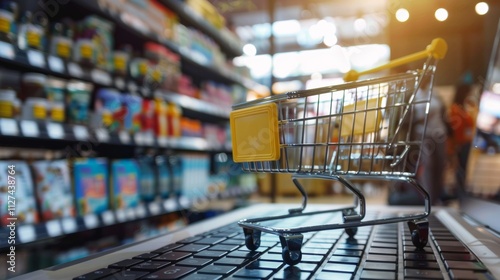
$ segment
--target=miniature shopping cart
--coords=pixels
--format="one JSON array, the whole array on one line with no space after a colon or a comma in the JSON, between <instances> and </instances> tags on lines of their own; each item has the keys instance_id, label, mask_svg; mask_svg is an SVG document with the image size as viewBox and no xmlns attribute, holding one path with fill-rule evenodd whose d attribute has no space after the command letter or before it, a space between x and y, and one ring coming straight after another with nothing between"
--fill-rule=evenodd
<instances>
[{"instance_id":1,"label":"miniature shopping cart","mask_svg":"<svg viewBox=\"0 0 500 280\"><path fill-rule=\"evenodd\" d=\"M350 71L344 78L346 83L337 85L276 95L235 105L230 117L234 162L241 162L243 170L254 172L293 173L292 180L302 196L302 204L300 208L289 209L286 215L240 220L239 225L243 228L247 249L254 250L260 246L261 231L278 235L282 246L282 256L285 263L292 265L299 263L302 257L301 246L306 232L344 228L351 238L357 233L357 227L407 221L411 234L413 244L420 249L426 245L428 237L428 216L430 212L430 195L415 179L416 171L423 144L428 111L430 105L432 82L438 60L444 58L447 50L447 43L438 37L425 50L390 62L385 65L363 72ZM366 205L364 195L351 181L375 179L404 182L414 186L424 199L424 211L392 217L384 217L365 220ZM339 209L304 212L307 204L307 194L298 179L337 180L354 194L353 206ZM338 223L291 227L271 227L264 222L325 213L338 210L342 217ZM360 75L365 75L418 61L425 60L422 69L355 82ZM423 129L422 133L415 133L415 125Z\"/></svg>"}]
</instances>

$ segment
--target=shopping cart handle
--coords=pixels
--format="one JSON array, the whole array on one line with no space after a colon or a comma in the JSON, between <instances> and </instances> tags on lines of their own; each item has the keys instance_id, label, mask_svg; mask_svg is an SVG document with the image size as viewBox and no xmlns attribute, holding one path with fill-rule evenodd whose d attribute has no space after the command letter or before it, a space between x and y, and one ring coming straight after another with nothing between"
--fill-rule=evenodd
<instances>
[{"instance_id":1,"label":"shopping cart handle","mask_svg":"<svg viewBox=\"0 0 500 280\"><path fill-rule=\"evenodd\" d=\"M347 72L344 76L344 81L348 82L352 81L356 81L360 76L373 73L403 65L415 61L426 58L431 56L435 59L442 59L445 57L448 48L445 40L441 38L435 38L426 48L425 50L412 54L393 60L386 64L367 70L359 72L354 70Z\"/></svg>"}]
</instances>

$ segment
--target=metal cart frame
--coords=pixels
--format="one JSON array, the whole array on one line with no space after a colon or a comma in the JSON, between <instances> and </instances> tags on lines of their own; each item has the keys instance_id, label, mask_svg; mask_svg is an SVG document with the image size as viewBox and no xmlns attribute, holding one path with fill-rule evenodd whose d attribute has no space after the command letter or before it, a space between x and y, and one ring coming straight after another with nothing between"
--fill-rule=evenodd
<instances>
[{"instance_id":1,"label":"metal cart frame","mask_svg":"<svg viewBox=\"0 0 500 280\"><path fill-rule=\"evenodd\" d=\"M407 221L414 246L421 248L427 244L429 227L427 219L431 206L429 193L415 180L416 170L422 149L432 91L432 82L438 60L444 58L447 50L446 42L438 37L423 51L394 60L385 65L363 72L349 71L345 77L346 83L327 87L286 93L235 105L230 117L234 161L242 163L243 170L252 172L293 173L292 180L302 196L302 206L288 210L287 215L240 220L239 225L243 228L247 249L254 250L260 246L260 237L262 232L278 235L282 246L282 256L285 263L292 265L300 263L303 233L308 232L343 228L351 238L357 233L357 227ZM364 220L366 212L366 198L351 180L362 179L404 182L414 187L424 199L424 208L422 212L395 217ZM307 204L307 194L298 179L315 179L336 180L349 189L355 196L354 206L321 211L305 212ZM279 228L263 225L262 222L331 212L338 211L342 212L343 223L285 228ZM425 59L424 67L419 70L356 82L359 76ZM414 136L412 125L423 126L422 134ZM420 113L420 124L414 123Z\"/></svg>"}]
</instances>

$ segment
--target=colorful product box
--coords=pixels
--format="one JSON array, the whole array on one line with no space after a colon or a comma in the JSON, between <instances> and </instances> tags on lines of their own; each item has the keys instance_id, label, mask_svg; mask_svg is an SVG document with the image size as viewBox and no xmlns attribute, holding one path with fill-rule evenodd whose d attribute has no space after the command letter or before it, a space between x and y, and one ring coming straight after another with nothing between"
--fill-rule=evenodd
<instances>
[{"instance_id":1,"label":"colorful product box","mask_svg":"<svg viewBox=\"0 0 500 280\"><path fill-rule=\"evenodd\" d=\"M135 207L139 204L139 167L136 161L132 159L122 159L118 160L114 160L111 165L112 183L111 193L112 199L112 204L114 209L123 209Z\"/></svg>"},{"instance_id":2,"label":"colorful product box","mask_svg":"<svg viewBox=\"0 0 500 280\"><path fill-rule=\"evenodd\" d=\"M38 214L36 206L36 201L31 173L28 164L23 161L10 161L0 161L0 210L1 224L5 225L10 223L11 219L15 219L15 222L19 224L32 224L38 222Z\"/></svg>"},{"instance_id":3,"label":"colorful product box","mask_svg":"<svg viewBox=\"0 0 500 280\"><path fill-rule=\"evenodd\" d=\"M154 165L154 161L153 157L147 156L139 158L138 162L140 171L139 182L139 191L140 197L142 201L149 202L154 200L156 195L156 179Z\"/></svg>"},{"instance_id":4,"label":"colorful product box","mask_svg":"<svg viewBox=\"0 0 500 280\"><path fill-rule=\"evenodd\" d=\"M170 196L172 180L173 179L171 173L169 166L168 168L168 163L167 158L162 156L158 156L157 158L156 156L156 174L158 185L158 192L161 198L167 198Z\"/></svg>"},{"instance_id":5,"label":"colorful product box","mask_svg":"<svg viewBox=\"0 0 500 280\"><path fill-rule=\"evenodd\" d=\"M102 88L97 91L96 95L96 99L94 109L94 126L107 128L111 132L117 131L124 127L124 123L125 117L127 113L127 108L123 104L121 98L120 92L114 89Z\"/></svg>"},{"instance_id":6,"label":"colorful product box","mask_svg":"<svg viewBox=\"0 0 500 280\"><path fill-rule=\"evenodd\" d=\"M122 102L126 108L126 112L124 122L124 129L129 132L134 133L140 131L141 127L142 100L142 98L135 95L127 94L122 96Z\"/></svg>"},{"instance_id":7,"label":"colorful product box","mask_svg":"<svg viewBox=\"0 0 500 280\"><path fill-rule=\"evenodd\" d=\"M75 159L73 170L74 182L74 186L77 205L77 210L79 215L84 215L92 213L99 214L109 209L108 208L108 161L104 158L87 158L83 159Z\"/></svg>"},{"instance_id":8,"label":"colorful product box","mask_svg":"<svg viewBox=\"0 0 500 280\"><path fill-rule=\"evenodd\" d=\"M37 198L40 208L42 219L46 221L48 220L67 217L71 217L75 215L75 208L71 186L71 182L69 168L69 162L66 160L56 160L50 161L37 161L33 163L33 167L35 175L35 183Z\"/></svg>"}]
</instances>

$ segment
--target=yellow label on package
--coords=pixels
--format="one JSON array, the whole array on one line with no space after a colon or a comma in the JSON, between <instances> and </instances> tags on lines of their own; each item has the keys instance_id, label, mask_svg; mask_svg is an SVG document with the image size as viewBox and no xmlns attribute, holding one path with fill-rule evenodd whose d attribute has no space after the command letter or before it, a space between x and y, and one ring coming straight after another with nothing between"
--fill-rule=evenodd
<instances>
[{"instance_id":1,"label":"yellow label on package","mask_svg":"<svg viewBox=\"0 0 500 280\"><path fill-rule=\"evenodd\" d=\"M69 43L63 41L59 41L56 46L56 52L58 56L65 58L69 58L70 54L70 50L71 48Z\"/></svg>"},{"instance_id":2,"label":"yellow label on package","mask_svg":"<svg viewBox=\"0 0 500 280\"><path fill-rule=\"evenodd\" d=\"M10 31L11 25L11 20L5 17L1 17L0 15L0 32L7 33L11 32Z\"/></svg>"},{"instance_id":3,"label":"yellow label on package","mask_svg":"<svg viewBox=\"0 0 500 280\"><path fill-rule=\"evenodd\" d=\"M48 116L47 115L46 107L42 105L36 104L34 104L32 110L33 108L33 117L36 119L44 119Z\"/></svg>"},{"instance_id":4,"label":"yellow label on package","mask_svg":"<svg viewBox=\"0 0 500 280\"><path fill-rule=\"evenodd\" d=\"M0 101L0 117L7 118L9 118L13 117L14 112L12 102L3 100L5 101Z\"/></svg>"},{"instance_id":5,"label":"yellow label on package","mask_svg":"<svg viewBox=\"0 0 500 280\"><path fill-rule=\"evenodd\" d=\"M82 44L80 47L80 54L82 58L87 59L92 59L93 54L93 50L91 45L87 44Z\"/></svg>"},{"instance_id":6,"label":"yellow label on package","mask_svg":"<svg viewBox=\"0 0 500 280\"><path fill-rule=\"evenodd\" d=\"M138 71L141 76L142 76L146 75L148 68L148 66L146 62L140 62L138 65Z\"/></svg>"},{"instance_id":7,"label":"yellow label on package","mask_svg":"<svg viewBox=\"0 0 500 280\"><path fill-rule=\"evenodd\" d=\"M32 30L28 30L26 33L26 35L28 46L38 48L41 46L41 36L38 31Z\"/></svg>"},{"instance_id":8,"label":"yellow label on package","mask_svg":"<svg viewBox=\"0 0 500 280\"><path fill-rule=\"evenodd\" d=\"M114 66L115 70L117 70L124 71L126 68L126 61L124 57L118 55L114 57Z\"/></svg>"}]
</instances>

